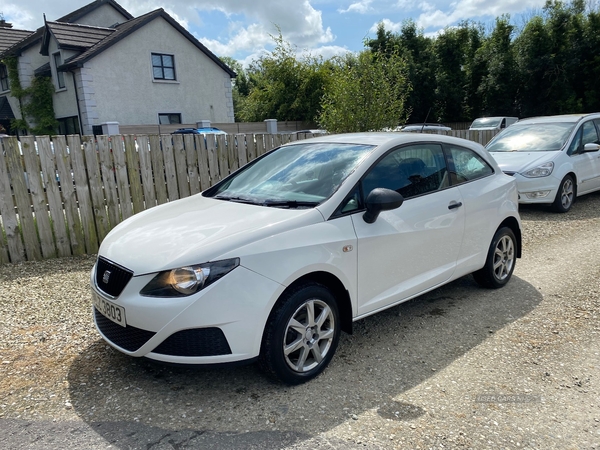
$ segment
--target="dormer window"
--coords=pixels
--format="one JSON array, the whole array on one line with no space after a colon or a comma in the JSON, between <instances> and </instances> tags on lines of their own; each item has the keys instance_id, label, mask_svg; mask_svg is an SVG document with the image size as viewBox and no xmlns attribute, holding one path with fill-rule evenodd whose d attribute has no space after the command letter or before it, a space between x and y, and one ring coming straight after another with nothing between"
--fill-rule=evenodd
<instances>
[{"instance_id":1,"label":"dormer window","mask_svg":"<svg viewBox=\"0 0 600 450\"><path fill-rule=\"evenodd\" d=\"M58 52L53 54L53 57L56 75L57 88L60 89L64 89L65 87L64 74L63 72L59 72L58 68L62 63L60 52Z\"/></svg>"},{"instance_id":2,"label":"dormer window","mask_svg":"<svg viewBox=\"0 0 600 450\"><path fill-rule=\"evenodd\" d=\"M174 61L174 55L163 54L153 53L151 55L152 60L153 76L154 80L176 80Z\"/></svg>"}]
</instances>

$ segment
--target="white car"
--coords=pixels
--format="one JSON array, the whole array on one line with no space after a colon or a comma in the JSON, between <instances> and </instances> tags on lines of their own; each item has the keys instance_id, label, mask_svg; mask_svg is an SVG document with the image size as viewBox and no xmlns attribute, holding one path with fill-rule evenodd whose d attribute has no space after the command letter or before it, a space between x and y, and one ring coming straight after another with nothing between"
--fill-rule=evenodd
<instances>
[{"instance_id":1,"label":"white car","mask_svg":"<svg viewBox=\"0 0 600 450\"><path fill-rule=\"evenodd\" d=\"M260 157L202 193L146 210L119 224L103 241L91 277L94 323L106 342L128 355L178 364L215 364L257 360L267 372L287 383L298 384L314 377L326 367L335 352L341 330L350 332L355 321L405 301L472 272L481 285L498 289L509 281L521 251L521 231L515 180L505 175L481 145L461 139L436 135L384 133L364 133L327 136L289 143Z\"/></svg>"},{"instance_id":2,"label":"white car","mask_svg":"<svg viewBox=\"0 0 600 450\"><path fill-rule=\"evenodd\" d=\"M512 125L492 139L486 147L505 173L514 176L517 182L519 194L519 202L525 204L550 204L555 211L564 213L570 210L577 196L600 190L600 140L599 135L600 113L590 114L549 116L524 119Z\"/></svg>"}]
</instances>

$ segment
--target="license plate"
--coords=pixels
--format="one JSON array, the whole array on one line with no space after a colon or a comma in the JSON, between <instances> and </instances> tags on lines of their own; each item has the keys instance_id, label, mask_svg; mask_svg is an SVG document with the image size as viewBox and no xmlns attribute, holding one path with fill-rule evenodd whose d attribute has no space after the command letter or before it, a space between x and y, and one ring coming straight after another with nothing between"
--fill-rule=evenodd
<instances>
[{"instance_id":1,"label":"license plate","mask_svg":"<svg viewBox=\"0 0 600 450\"><path fill-rule=\"evenodd\" d=\"M126 321L125 310L124 308L104 299L98 295L94 292L92 292L92 300L94 305L99 312L107 318L112 321L124 327L126 326Z\"/></svg>"}]
</instances>

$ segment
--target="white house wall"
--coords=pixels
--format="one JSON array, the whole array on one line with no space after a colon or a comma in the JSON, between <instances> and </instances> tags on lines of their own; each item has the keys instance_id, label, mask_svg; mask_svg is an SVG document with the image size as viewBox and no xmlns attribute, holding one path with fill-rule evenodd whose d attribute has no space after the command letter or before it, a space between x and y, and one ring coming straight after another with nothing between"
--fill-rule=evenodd
<instances>
[{"instance_id":1,"label":"white house wall","mask_svg":"<svg viewBox=\"0 0 600 450\"><path fill-rule=\"evenodd\" d=\"M92 125L116 121L123 125L144 124L158 124L158 113L181 113L182 123L192 123L204 119L216 122L234 122L233 105L231 97L231 78L226 72L160 16L87 62L78 74L79 99L82 112L82 133L90 133ZM153 81L151 53L173 54L175 59L176 81Z\"/></svg>"},{"instance_id":2,"label":"white house wall","mask_svg":"<svg viewBox=\"0 0 600 450\"><path fill-rule=\"evenodd\" d=\"M75 23L101 27L110 27L118 23L123 23L129 19L125 17L113 7L108 4L103 4L77 20Z\"/></svg>"}]
</instances>

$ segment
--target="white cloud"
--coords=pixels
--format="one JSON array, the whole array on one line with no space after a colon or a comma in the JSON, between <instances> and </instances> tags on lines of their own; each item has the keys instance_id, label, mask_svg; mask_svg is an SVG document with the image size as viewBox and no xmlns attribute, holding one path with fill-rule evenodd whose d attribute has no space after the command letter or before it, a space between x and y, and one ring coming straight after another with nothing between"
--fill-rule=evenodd
<instances>
[{"instance_id":1,"label":"white cloud","mask_svg":"<svg viewBox=\"0 0 600 450\"><path fill-rule=\"evenodd\" d=\"M370 11L373 11L373 8L370 6L373 0L362 0L352 4L346 9L338 9L338 12L342 13L346 13L353 12L360 14L365 14Z\"/></svg>"},{"instance_id":2,"label":"white cloud","mask_svg":"<svg viewBox=\"0 0 600 450\"><path fill-rule=\"evenodd\" d=\"M396 33L400 31L402 26L402 22L394 22L387 18L385 18L373 24L370 29L369 32L375 34L377 31L378 27L380 23L383 23L386 31L390 31L394 33Z\"/></svg>"}]
</instances>

